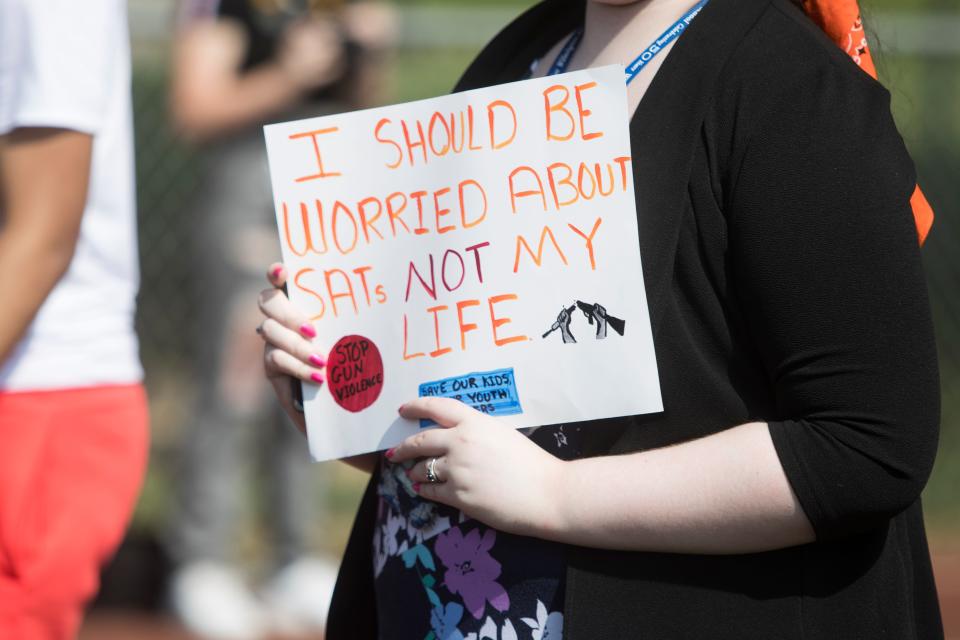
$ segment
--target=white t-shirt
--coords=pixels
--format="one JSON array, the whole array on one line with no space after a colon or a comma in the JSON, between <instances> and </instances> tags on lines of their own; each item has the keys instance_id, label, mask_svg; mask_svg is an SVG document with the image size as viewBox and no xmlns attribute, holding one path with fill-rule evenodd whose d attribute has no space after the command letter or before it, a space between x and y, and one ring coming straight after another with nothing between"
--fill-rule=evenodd
<instances>
[{"instance_id":1,"label":"white t-shirt","mask_svg":"<svg viewBox=\"0 0 960 640\"><path fill-rule=\"evenodd\" d=\"M143 378L133 320L139 278L136 237L129 38L125 0L0 0L0 136L18 127L57 127L92 134L93 150L89 190L75 254L69 268L40 309L22 341L0 369L0 390L36 390L137 382Z\"/></svg>"}]
</instances>

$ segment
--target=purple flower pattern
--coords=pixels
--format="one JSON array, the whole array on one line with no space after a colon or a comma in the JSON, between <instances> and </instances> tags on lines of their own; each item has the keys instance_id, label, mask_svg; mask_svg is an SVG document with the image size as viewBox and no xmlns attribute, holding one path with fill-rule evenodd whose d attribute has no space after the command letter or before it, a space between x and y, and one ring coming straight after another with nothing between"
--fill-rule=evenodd
<instances>
[{"instance_id":1,"label":"purple flower pattern","mask_svg":"<svg viewBox=\"0 0 960 640\"><path fill-rule=\"evenodd\" d=\"M506 591L496 580L501 572L501 565L489 553L496 540L496 531L488 528L481 534L481 527L476 527L464 535L459 526L451 528L437 538L434 549L436 554L445 565L444 584L449 591L460 595L467 609L476 620L483 616L487 601L496 610L502 612L509 608L509 597Z\"/></svg>"},{"instance_id":2,"label":"purple flower pattern","mask_svg":"<svg viewBox=\"0 0 960 640\"><path fill-rule=\"evenodd\" d=\"M498 532L475 521L456 509L421 499L413 490L403 466L384 463L379 474L376 526L372 542L375 579L380 582L387 567L401 566L414 580L403 585L418 584L424 608L430 631L424 640L517 640L530 636L531 640L562 640L563 615L561 611L549 611L540 598L554 597L550 587L534 600L536 612L530 610L529 591L512 604L512 592L505 588L502 561L517 561L515 543L510 535L502 534L498 543ZM393 591L397 573L395 567L388 574L386 590ZM515 580L516 569L511 565L506 581ZM556 575L551 567L545 575Z\"/></svg>"}]
</instances>

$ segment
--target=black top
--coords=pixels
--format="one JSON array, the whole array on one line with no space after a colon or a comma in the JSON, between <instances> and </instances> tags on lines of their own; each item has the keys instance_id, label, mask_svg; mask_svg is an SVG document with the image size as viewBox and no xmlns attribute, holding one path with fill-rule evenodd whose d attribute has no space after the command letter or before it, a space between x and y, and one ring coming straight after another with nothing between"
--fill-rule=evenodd
<instances>
[{"instance_id":1,"label":"black top","mask_svg":"<svg viewBox=\"0 0 960 640\"><path fill-rule=\"evenodd\" d=\"M336 20L347 0L290 0L273 4L249 0L181 0L179 21L182 27L197 19L219 19L233 21L245 35L246 43L241 69L245 72L275 61L283 36L292 25L312 15ZM312 100L322 100L340 97L345 90L350 74L354 72L360 50L359 45L351 40L344 30L342 43L346 57L347 69L336 82L313 90L308 97Z\"/></svg>"},{"instance_id":2,"label":"black top","mask_svg":"<svg viewBox=\"0 0 960 640\"><path fill-rule=\"evenodd\" d=\"M757 420L768 421L781 463L818 537L816 543L766 553L712 556L569 549L564 637L569 640L642 638L772 639L943 638L919 497L934 461L939 423L938 375L928 300L909 200L915 185L914 168L890 114L888 92L867 76L788 0L711 0L670 52L631 121L630 129L644 270L665 410L658 414L600 421L583 427L586 454L619 453L666 446ZM519 79L532 62L583 20L582 0L548 0L527 12L497 36L469 68L457 88L461 90ZM370 553L374 500L367 490L349 543L328 624L329 640L376 637Z\"/></svg>"}]
</instances>

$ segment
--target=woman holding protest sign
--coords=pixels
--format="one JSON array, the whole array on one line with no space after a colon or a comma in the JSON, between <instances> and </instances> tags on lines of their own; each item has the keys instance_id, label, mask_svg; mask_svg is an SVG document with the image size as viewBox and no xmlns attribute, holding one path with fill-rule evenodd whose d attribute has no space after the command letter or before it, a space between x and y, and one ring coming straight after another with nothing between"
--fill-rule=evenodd
<instances>
[{"instance_id":1,"label":"woman holding protest sign","mask_svg":"<svg viewBox=\"0 0 960 640\"><path fill-rule=\"evenodd\" d=\"M547 0L528 11L497 36L465 73L458 90L617 62L637 71L628 92L641 247L664 405L663 413L537 429L530 437L451 399L414 398L398 409L404 418L433 420L443 428L419 433L384 455L350 460L374 472L347 548L327 637L436 638L490 637L653 638L943 637L919 499L935 454L939 419L936 358L918 244L929 228L929 211L916 191L914 168L890 115L887 91L856 67L871 68L855 4L829 0L807 6L809 17L788 0L641 1ZM262 298L267 373L288 413L303 427L290 394L289 375L314 384L323 370L315 356L329 347L280 291L287 274L275 265ZM837 49L810 18L829 29L839 15L849 52Z\"/></svg>"}]
</instances>

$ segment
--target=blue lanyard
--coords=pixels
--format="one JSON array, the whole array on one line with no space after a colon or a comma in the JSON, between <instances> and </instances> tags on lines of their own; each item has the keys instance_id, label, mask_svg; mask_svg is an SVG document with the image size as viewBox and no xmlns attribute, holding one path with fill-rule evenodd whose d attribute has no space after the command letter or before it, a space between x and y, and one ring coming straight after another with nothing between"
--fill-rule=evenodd
<instances>
[{"instance_id":1,"label":"blue lanyard","mask_svg":"<svg viewBox=\"0 0 960 640\"><path fill-rule=\"evenodd\" d=\"M625 67L626 83L629 85L648 63L654 59L667 45L676 40L699 13L709 0L701 0L649 45L629 64ZM547 75L553 75L564 73L567 69L571 60L583 37L583 28L578 28L569 38L548 71Z\"/></svg>"}]
</instances>

